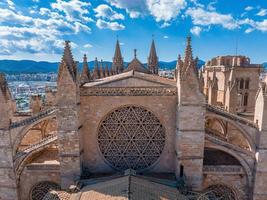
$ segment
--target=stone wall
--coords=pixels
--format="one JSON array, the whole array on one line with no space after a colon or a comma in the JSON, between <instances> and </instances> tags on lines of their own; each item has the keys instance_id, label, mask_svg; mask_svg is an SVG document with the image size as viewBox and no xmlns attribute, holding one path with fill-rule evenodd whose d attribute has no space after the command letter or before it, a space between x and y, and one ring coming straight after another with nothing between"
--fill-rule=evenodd
<instances>
[{"instance_id":1,"label":"stone wall","mask_svg":"<svg viewBox=\"0 0 267 200\"><path fill-rule=\"evenodd\" d=\"M232 188L235 193L236 193L237 197L237 199L244 200L249 200L249 192L253 192L252 191L248 191L247 181L247 177L245 175L239 174L235 174L237 175L226 173L220 172L216 172L214 173L204 173L203 182L203 190L204 190L210 186L213 185L220 184L225 185L228 187Z\"/></svg>"},{"instance_id":2,"label":"stone wall","mask_svg":"<svg viewBox=\"0 0 267 200\"><path fill-rule=\"evenodd\" d=\"M28 170L27 167L26 167L21 175L20 179L19 188L20 196L20 200L29 200L30 198L29 199L31 192L32 188L37 184L44 181L47 181L56 183L60 185L60 175L59 170L44 170L46 169L40 170Z\"/></svg>"},{"instance_id":3,"label":"stone wall","mask_svg":"<svg viewBox=\"0 0 267 200\"><path fill-rule=\"evenodd\" d=\"M174 148L175 134L175 126L177 97L175 96L81 96L81 116L80 116L82 127L79 132L83 135L84 156L83 154L84 162L83 160L84 167L87 167L92 173L115 172L105 161L99 149L97 137L98 137L98 127L100 123L109 112L119 107L127 105L134 105L143 107L152 112L160 121L165 128L166 134L166 143L162 154L156 165L151 168L148 172L174 172L174 164L175 152Z\"/></svg>"}]
</instances>

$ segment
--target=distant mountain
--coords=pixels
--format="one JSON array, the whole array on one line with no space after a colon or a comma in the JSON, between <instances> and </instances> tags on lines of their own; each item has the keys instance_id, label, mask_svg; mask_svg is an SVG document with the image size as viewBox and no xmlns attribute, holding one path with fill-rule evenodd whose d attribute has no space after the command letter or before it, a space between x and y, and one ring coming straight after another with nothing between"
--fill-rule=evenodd
<instances>
[{"instance_id":1,"label":"distant mountain","mask_svg":"<svg viewBox=\"0 0 267 200\"><path fill-rule=\"evenodd\" d=\"M49 62L43 61L39 62L30 60L19 60L21 61L13 60L0 60L0 72L9 73L7 74L27 73L42 73L57 72L59 64L58 62ZM176 63L178 61L169 61L171 62L160 61L159 64L161 69L170 70L175 69ZM94 65L94 61L89 61L88 64L90 69L93 69ZM103 64L105 68L106 64L108 64L109 68L112 64L112 63L108 61L104 61ZM199 60L198 67L202 66L205 62L201 60ZM79 63L79 68L81 71L82 65L82 63ZM129 62L124 62L125 66L127 66Z\"/></svg>"}]
</instances>

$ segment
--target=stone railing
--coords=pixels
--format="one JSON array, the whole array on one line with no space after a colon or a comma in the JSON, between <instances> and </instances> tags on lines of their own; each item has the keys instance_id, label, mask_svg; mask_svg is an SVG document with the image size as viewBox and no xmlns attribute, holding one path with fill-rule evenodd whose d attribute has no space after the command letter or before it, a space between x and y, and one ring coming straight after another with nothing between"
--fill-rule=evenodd
<instances>
[{"instance_id":1,"label":"stone railing","mask_svg":"<svg viewBox=\"0 0 267 200\"><path fill-rule=\"evenodd\" d=\"M239 174L243 174L244 172L242 168L242 166L236 165L204 165L203 168L203 172L206 173L230 173Z\"/></svg>"},{"instance_id":2,"label":"stone railing","mask_svg":"<svg viewBox=\"0 0 267 200\"><path fill-rule=\"evenodd\" d=\"M238 152L243 153L250 156L254 156L253 152L249 151L249 150L238 146L228 142L226 140L222 140L221 137L215 136L209 132L206 132L205 136L205 140L206 139L216 144L223 146L227 148L229 148Z\"/></svg>"},{"instance_id":3,"label":"stone railing","mask_svg":"<svg viewBox=\"0 0 267 200\"><path fill-rule=\"evenodd\" d=\"M216 138L220 139L224 141L227 141L227 138L225 137L220 133L215 130L213 130L209 128L205 128L205 132L210 135Z\"/></svg>"},{"instance_id":4,"label":"stone railing","mask_svg":"<svg viewBox=\"0 0 267 200\"><path fill-rule=\"evenodd\" d=\"M52 142L57 140L57 136L56 131L54 132L52 132L51 135L45 138L39 142L34 144L30 145L26 148L21 151L20 151L16 154L14 159L15 161L19 158L23 156L28 154L36 149L40 149L39 148L48 144Z\"/></svg>"},{"instance_id":5,"label":"stone railing","mask_svg":"<svg viewBox=\"0 0 267 200\"><path fill-rule=\"evenodd\" d=\"M50 170L48 171L53 170L58 171L60 167L59 163L57 164L46 164L40 163L42 164L31 164L27 166L27 169L30 170Z\"/></svg>"},{"instance_id":6,"label":"stone railing","mask_svg":"<svg viewBox=\"0 0 267 200\"><path fill-rule=\"evenodd\" d=\"M39 120L40 119L41 119L55 112L56 112L56 108L55 107L51 107L53 108L50 108L46 110L42 111L39 113L33 116L20 121L11 123L10 128L13 129L11 128L16 128L18 127L27 125Z\"/></svg>"},{"instance_id":7,"label":"stone railing","mask_svg":"<svg viewBox=\"0 0 267 200\"><path fill-rule=\"evenodd\" d=\"M224 109L213 105L207 104L206 105L207 110L216 114L217 114L221 115L227 118L241 123L255 128L258 128L258 125L252 121L241 117L235 114L229 112Z\"/></svg>"},{"instance_id":8,"label":"stone railing","mask_svg":"<svg viewBox=\"0 0 267 200\"><path fill-rule=\"evenodd\" d=\"M17 153L14 159L14 163L15 171L17 176L21 176L20 175L24 167L24 164L28 156L29 156L33 153L41 150L46 147L46 146L51 144L53 142L57 140L57 135L55 134L56 135L52 135L44 139L38 143L32 145L28 148L23 151Z\"/></svg>"}]
</instances>

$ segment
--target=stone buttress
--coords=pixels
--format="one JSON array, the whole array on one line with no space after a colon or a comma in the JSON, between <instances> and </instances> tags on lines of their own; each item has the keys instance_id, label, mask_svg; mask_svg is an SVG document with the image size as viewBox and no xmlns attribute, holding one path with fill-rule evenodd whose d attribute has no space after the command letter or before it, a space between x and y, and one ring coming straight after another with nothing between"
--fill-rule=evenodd
<instances>
[{"instance_id":1,"label":"stone buttress","mask_svg":"<svg viewBox=\"0 0 267 200\"><path fill-rule=\"evenodd\" d=\"M189 36L187 39L187 44L184 61L179 57L177 64L177 72L178 70L177 78L178 100L177 115L176 148L176 155L177 159L176 168L176 177L182 176L181 171L184 171L185 181L188 186L192 186L193 190L201 190L202 180L203 157L204 147L204 137L205 133L204 129L205 119L205 99L203 94L200 90L200 86L197 74L196 64L196 60L193 60L191 45L191 39Z\"/></svg>"},{"instance_id":2,"label":"stone buttress","mask_svg":"<svg viewBox=\"0 0 267 200\"><path fill-rule=\"evenodd\" d=\"M255 175L254 186L254 192L253 199L256 200L266 200L267 192L267 138L267 91L266 84L262 83L257 94L256 98L255 111L254 122L258 124L259 128L259 135L257 147L255 171L254 170Z\"/></svg>"},{"instance_id":3,"label":"stone buttress","mask_svg":"<svg viewBox=\"0 0 267 200\"><path fill-rule=\"evenodd\" d=\"M58 107L57 117L58 123L58 134L59 156L60 162L61 188L66 189L71 185L75 183L80 178L81 172L81 163L80 154L81 152L79 130L78 132L79 124L78 118L79 114L79 85L77 69L77 65L74 61L71 52L69 42L67 42L64 50L64 54L59 68L58 77L57 107Z\"/></svg>"},{"instance_id":4,"label":"stone buttress","mask_svg":"<svg viewBox=\"0 0 267 200\"><path fill-rule=\"evenodd\" d=\"M7 83L4 75L0 73L0 139L1 137L0 144L0 199L7 200L18 200L17 183L14 171L12 149L12 144L10 132L10 125L12 112L11 111L11 97L10 93L8 89Z\"/></svg>"}]
</instances>

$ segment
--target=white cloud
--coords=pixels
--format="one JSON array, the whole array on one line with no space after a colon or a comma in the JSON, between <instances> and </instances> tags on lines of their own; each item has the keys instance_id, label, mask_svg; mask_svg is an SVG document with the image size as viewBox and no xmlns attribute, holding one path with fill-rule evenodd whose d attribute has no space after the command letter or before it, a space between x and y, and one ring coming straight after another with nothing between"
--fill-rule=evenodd
<instances>
[{"instance_id":1,"label":"white cloud","mask_svg":"<svg viewBox=\"0 0 267 200\"><path fill-rule=\"evenodd\" d=\"M247 25L251 26L247 29L246 29L245 33L249 33L255 30L258 30L263 32L267 32L267 19L265 19L262 21L255 21L251 19L247 18L243 20L242 20L239 21L240 26L241 25Z\"/></svg>"},{"instance_id":2,"label":"white cloud","mask_svg":"<svg viewBox=\"0 0 267 200\"><path fill-rule=\"evenodd\" d=\"M26 16L16 13L13 11L9 9L4 9L0 8L0 22L7 22L7 23L9 22L15 24L19 24L23 23L23 24L27 23L32 22L32 18L27 16Z\"/></svg>"},{"instance_id":3,"label":"white cloud","mask_svg":"<svg viewBox=\"0 0 267 200\"><path fill-rule=\"evenodd\" d=\"M72 0L68 1L60 0L56 0L56 2L55 3L51 3L51 7L56 10L63 12L65 14L68 21L77 21L77 19L80 19L86 21L91 21L90 17L85 16L89 14L88 7L92 6L91 5L89 2L85 2L78 0Z\"/></svg>"},{"instance_id":4,"label":"white cloud","mask_svg":"<svg viewBox=\"0 0 267 200\"><path fill-rule=\"evenodd\" d=\"M168 22L164 22L164 23L160 25L160 28L165 28L170 26L172 24Z\"/></svg>"},{"instance_id":5,"label":"white cloud","mask_svg":"<svg viewBox=\"0 0 267 200\"><path fill-rule=\"evenodd\" d=\"M170 38L166 35L162 38L166 39Z\"/></svg>"},{"instance_id":6,"label":"white cloud","mask_svg":"<svg viewBox=\"0 0 267 200\"><path fill-rule=\"evenodd\" d=\"M10 9L15 10L15 5L13 1L11 0L6 0L7 4Z\"/></svg>"},{"instance_id":7,"label":"white cloud","mask_svg":"<svg viewBox=\"0 0 267 200\"><path fill-rule=\"evenodd\" d=\"M77 34L83 32L90 33L91 29L86 23L83 23L83 19L79 18L79 15L72 19L73 21L66 20L66 16L58 12L51 11L49 8L41 8L40 11L35 10L41 14L37 17L27 16L21 12L7 8L0 8L0 54L10 55L14 54L18 52L24 52L36 54L57 54L62 53L63 43L65 37L71 35ZM29 8L29 12L30 14L33 8ZM75 43L71 46L75 47ZM83 18L87 16L81 16Z\"/></svg>"},{"instance_id":8,"label":"white cloud","mask_svg":"<svg viewBox=\"0 0 267 200\"><path fill-rule=\"evenodd\" d=\"M214 11L217 9L213 6L218 2L214 1L216 2L211 2L207 5L207 9L210 11Z\"/></svg>"},{"instance_id":9,"label":"white cloud","mask_svg":"<svg viewBox=\"0 0 267 200\"><path fill-rule=\"evenodd\" d=\"M122 46L126 44L122 42L118 43Z\"/></svg>"},{"instance_id":10,"label":"white cloud","mask_svg":"<svg viewBox=\"0 0 267 200\"><path fill-rule=\"evenodd\" d=\"M124 20L124 16L121 14L116 12L109 6L105 4L102 4L100 5L93 10L97 13L96 14L95 16L98 18L102 18L112 20Z\"/></svg>"},{"instance_id":11,"label":"white cloud","mask_svg":"<svg viewBox=\"0 0 267 200\"><path fill-rule=\"evenodd\" d=\"M137 18L143 15L147 12L146 0L105 0L108 2L113 6L117 7L115 8L125 9L127 13L128 13L131 18Z\"/></svg>"},{"instance_id":12,"label":"white cloud","mask_svg":"<svg viewBox=\"0 0 267 200\"><path fill-rule=\"evenodd\" d=\"M253 32L255 30L253 28L249 28L245 30L245 34L246 32L247 34Z\"/></svg>"},{"instance_id":13,"label":"white cloud","mask_svg":"<svg viewBox=\"0 0 267 200\"><path fill-rule=\"evenodd\" d=\"M82 46L85 48L92 48L94 46L88 43Z\"/></svg>"},{"instance_id":14,"label":"white cloud","mask_svg":"<svg viewBox=\"0 0 267 200\"><path fill-rule=\"evenodd\" d=\"M238 28L238 24L230 14L221 14L216 12L206 11L201 8L189 8L186 12L187 15L191 17L194 25L210 26L211 25L220 25L225 28L230 30Z\"/></svg>"},{"instance_id":15,"label":"white cloud","mask_svg":"<svg viewBox=\"0 0 267 200\"><path fill-rule=\"evenodd\" d=\"M267 19L264 20L259 22L255 22L254 27L255 28L258 30L262 31L263 32L267 32Z\"/></svg>"},{"instance_id":16,"label":"white cloud","mask_svg":"<svg viewBox=\"0 0 267 200\"><path fill-rule=\"evenodd\" d=\"M157 22L162 21L169 21L177 17L181 10L185 8L186 4L186 1L184 0L147 0L147 6L149 11L155 18Z\"/></svg>"},{"instance_id":17,"label":"white cloud","mask_svg":"<svg viewBox=\"0 0 267 200\"><path fill-rule=\"evenodd\" d=\"M195 26L191 28L190 31L193 35L199 36L202 30L202 28L198 26Z\"/></svg>"},{"instance_id":18,"label":"white cloud","mask_svg":"<svg viewBox=\"0 0 267 200\"><path fill-rule=\"evenodd\" d=\"M110 22L100 19L98 19L96 23L96 26L100 29L110 29L116 31L125 29L125 26L121 24L120 24L117 22Z\"/></svg>"},{"instance_id":19,"label":"white cloud","mask_svg":"<svg viewBox=\"0 0 267 200\"><path fill-rule=\"evenodd\" d=\"M254 9L252 6L247 6L245 9L245 11L250 11Z\"/></svg>"},{"instance_id":20,"label":"white cloud","mask_svg":"<svg viewBox=\"0 0 267 200\"><path fill-rule=\"evenodd\" d=\"M256 14L259 16L263 16L267 15L267 9L262 9Z\"/></svg>"}]
</instances>

